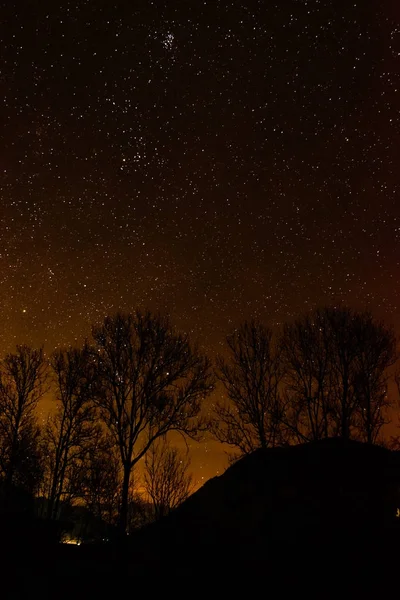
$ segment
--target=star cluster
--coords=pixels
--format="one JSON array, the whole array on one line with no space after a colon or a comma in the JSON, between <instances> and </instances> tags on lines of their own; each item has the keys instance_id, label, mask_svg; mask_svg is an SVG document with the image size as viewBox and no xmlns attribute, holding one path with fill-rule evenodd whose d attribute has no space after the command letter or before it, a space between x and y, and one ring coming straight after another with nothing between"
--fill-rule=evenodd
<instances>
[{"instance_id":1,"label":"star cluster","mask_svg":"<svg viewBox=\"0 0 400 600\"><path fill-rule=\"evenodd\" d=\"M18 342L45 343L46 349L80 340L90 331L90 324L111 312L142 306L169 312L177 325L192 333L212 356L219 349L228 330L242 318L257 317L276 325L316 305L340 301L370 310L399 327L399 247L400 227L398 150L400 146L399 107L400 21L388 2L350 2L340 6L332 0L247 1L149 2L76 2L8 3L3 11L1 87L3 124L0 239L0 343L6 352Z\"/></svg>"}]
</instances>

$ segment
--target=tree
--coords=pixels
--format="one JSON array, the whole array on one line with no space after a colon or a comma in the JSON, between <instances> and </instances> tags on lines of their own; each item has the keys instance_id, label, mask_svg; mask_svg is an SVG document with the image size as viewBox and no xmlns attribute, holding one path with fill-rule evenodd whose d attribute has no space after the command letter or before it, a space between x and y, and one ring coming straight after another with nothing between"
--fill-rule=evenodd
<instances>
[{"instance_id":1,"label":"tree","mask_svg":"<svg viewBox=\"0 0 400 600\"><path fill-rule=\"evenodd\" d=\"M394 375L394 383L397 389L397 393L394 405L396 409L397 414L399 415L400 405L400 370L397 369ZM400 435L392 435L389 440L386 440L381 443L390 449L396 451L400 451ZM398 417L397 428L398 430L400 427L400 422Z\"/></svg>"},{"instance_id":2,"label":"tree","mask_svg":"<svg viewBox=\"0 0 400 600\"><path fill-rule=\"evenodd\" d=\"M6 488L20 484L23 480L27 481L33 474L28 472L32 468L34 454L37 450L38 428L36 421L35 412L39 401L45 392L46 372L46 365L42 349L36 350L24 345L18 345L15 353L8 354L0 364L0 438L1 450L0 454L1 468ZM33 452L29 460L27 452ZM37 462L34 469L38 468Z\"/></svg>"},{"instance_id":3,"label":"tree","mask_svg":"<svg viewBox=\"0 0 400 600\"><path fill-rule=\"evenodd\" d=\"M375 322L371 314L365 313L357 316L354 323L356 340L358 348L356 363L356 374L354 382L358 401L358 405L356 425L359 438L370 443L376 443L383 425L389 422L387 418L387 411L391 404L388 394L389 369L397 362L396 338L393 330L380 322Z\"/></svg>"},{"instance_id":4,"label":"tree","mask_svg":"<svg viewBox=\"0 0 400 600\"><path fill-rule=\"evenodd\" d=\"M43 478L43 466L41 446L42 435L42 431L34 417L31 422L26 424L21 431L18 444L16 458L16 467L13 478L13 485L28 492L31 496L35 496L38 492Z\"/></svg>"},{"instance_id":5,"label":"tree","mask_svg":"<svg viewBox=\"0 0 400 600\"><path fill-rule=\"evenodd\" d=\"M166 515L184 501L193 492L193 480L192 475L188 473L190 462L190 458L186 455L179 452L177 448L170 447L164 439L163 443L159 441L152 445L145 457L145 467L144 478L147 495L151 498L153 505L155 519L157 520Z\"/></svg>"},{"instance_id":6,"label":"tree","mask_svg":"<svg viewBox=\"0 0 400 600\"><path fill-rule=\"evenodd\" d=\"M127 530L129 533L133 533L151 523L155 520L154 512L152 504L147 500L142 492L136 491L134 489L130 489L128 505L128 511Z\"/></svg>"},{"instance_id":7,"label":"tree","mask_svg":"<svg viewBox=\"0 0 400 600\"><path fill-rule=\"evenodd\" d=\"M76 476L85 448L93 436L94 406L91 397L93 370L88 349L86 345L81 349L71 348L54 352L50 360L56 386L56 399L58 403L57 411L48 421L45 434L45 446L48 488L47 499L47 518L58 518L61 499L68 493L72 495L73 481Z\"/></svg>"},{"instance_id":8,"label":"tree","mask_svg":"<svg viewBox=\"0 0 400 600\"><path fill-rule=\"evenodd\" d=\"M291 409L285 416L288 424L300 439L318 439L329 436L354 437L371 442L376 441L382 426L385 422L385 412L389 403L387 394L388 369L396 360L396 340L392 330L375 321L370 313L365 312L359 313L346 307L325 307L299 319L294 323L285 327L282 338L282 345L287 373L285 383Z\"/></svg>"},{"instance_id":9,"label":"tree","mask_svg":"<svg viewBox=\"0 0 400 600\"><path fill-rule=\"evenodd\" d=\"M83 462L82 493L82 497L87 507L93 515L109 525L115 525L117 519L120 495L120 465L112 440L104 434L99 428L90 443L87 445Z\"/></svg>"},{"instance_id":10,"label":"tree","mask_svg":"<svg viewBox=\"0 0 400 600\"><path fill-rule=\"evenodd\" d=\"M328 331L328 351L330 355L329 375L330 379L330 405L331 421L334 435L349 439L352 435L358 403L358 396L356 392L355 382L358 374L357 367L357 355L360 350L355 333L356 316L351 309L345 307L335 308L328 307L322 310L324 321Z\"/></svg>"},{"instance_id":11,"label":"tree","mask_svg":"<svg viewBox=\"0 0 400 600\"><path fill-rule=\"evenodd\" d=\"M316 440L328 437L330 433L330 365L331 359L329 330L326 324L323 311L317 309L312 316L306 315L297 320L292 324L285 324L281 340L282 348L282 358L285 364L285 390L290 401L287 403L288 409L285 415L286 423L298 441Z\"/></svg>"},{"instance_id":12,"label":"tree","mask_svg":"<svg viewBox=\"0 0 400 600\"><path fill-rule=\"evenodd\" d=\"M213 434L216 439L237 449L242 454L247 454L258 448L274 447L284 442L284 431L282 425L282 415L284 411L284 405L279 389L284 373L282 365L280 348L273 341L272 331L260 323L252 321L243 324L226 338L229 351L229 359L219 357L217 361L217 377L222 382L228 397L228 402L215 404L216 419L212 427Z\"/></svg>"},{"instance_id":13,"label":"tree","mask_svg":"<svg viewBox=\"0 0 400 600\"><path fill-rule=\"evenodd\" d=\"M212 391L213 385L209 362L197 349L192 347L186 335L176 333L166 318L138 311L133 315L118 315L106 318L101 326L93 328L94 349L93 355L97 368L98 383L96 401L118 451L123 474L122 481L119 525L122 531L126 532L129 489L132 470L157 439L172 429L190 437L195 437L206 427L200 415L202 400Z\"/></svg>"}]
</instances>

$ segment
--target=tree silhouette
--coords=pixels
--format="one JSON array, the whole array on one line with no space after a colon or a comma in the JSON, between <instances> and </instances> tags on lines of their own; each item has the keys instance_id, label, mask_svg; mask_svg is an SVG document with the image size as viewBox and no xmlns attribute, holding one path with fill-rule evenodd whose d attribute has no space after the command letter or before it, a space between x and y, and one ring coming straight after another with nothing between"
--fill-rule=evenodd
<instances>
[{"instance_id":1,"label":"tree silhouette","mask_svg":"<svg viewBox=\"0 0 400 600\"><path fill-rule=\"evenodd\" d=\"M45 391L46 373L46 365L42 349L36 350L24 345L16 347L16 352L8 354L0 364L0 463L6 488L6 492L13 485L17 485L31 476L34 471L29 472L35 462L35 469L38 469L38 461L34 461L34 454L37 453L38 427L36 421L35 411L38 403ZM31 453L30 458L27 453Z\"/></svg>"},{"instance_id":2,"label":"tree silhouette","mask_svg":"<svg viewBox=\"0 0 400 600\"><path fill-rule=\"evenodd\" d=\"M298 441L313 440L324 438L330 436L330 418L331 404L330 393L331 379L330 375L331 353L330 331L326 325L323 311L317 309L313 315L306 315L300 318L293 323L284 325L282 340L282 358L285 364L285 388L286 394L290 399L290 409L286 411L285 418L286 422Z\"/></svg>"},{"instance_id":3,"label":"tree silhouette","mask_svg":"<svg viewBox=\"0 0 400 600\"><path fill-rule=\"evenodd\" d=\"M128 508L128 520L127 529L129 533L134 532L151 523L154 522L155 518L154 511L151 503L144 497L143 493L130 489Z\"/></svg>"},{"instance_id":4,"label":"tree silhouette","mask_svg":"<svg viewBox=\"0 0 400 600\"><path fill-rule=\"evenodd\" d=\"M94 436L86 446L83 461L83 476L81 482L82 487L81 492L81 497L87 507L95 517L100 519L109 525L115 525L117 520L120 497L120 462L116 454L114 445L112 439L104 435L101 429L97 429Z\"/></svg>"},{"instance_id":5,"label":"tree silhouette","mask_svg":"<svg viewBox=\"0 0 400 600\"><path fill-rule=\"evenodd\" d=\"M147 495L151 498L153 505L155 519L157 520L168 514L170 511L186 500L193 490L193 482L192 475L187 472L190 465L190 460L187 454L180 453L177 448L172 448L165 440L154 443L148 452L145 457L145 467L144 478Z\"/></svg>"},{"instance_id":6,"label":"tree silhouette","mask_svg":"<svg viewBox=\"0 0 400 600\"><path fill-rule=\"evenodd\" d=\"M383 425L389 423L387 410L392 404L389 399L388 394L389 368L393 366L397 360L396 338L393 330L380 322L375 322L371 314L364 313L356 317L354 324L356 341L358 348L356 363L356 374L354 383L358 400L358 406L356 424L358 431L358 436L361 440L373 443L377 442Z\"/></svg>"},{"instance_id":7,"label":"tree silhouette","mask_svg":"<svg viewBox=\"0 0 400 600\"><path fill-rule=\"evenodd\" d=\"M283 443L284 431L282 425L282 415L284 411L284 405L279 389L284 373L282 366L280 348L273 343L272 331L260 323L252 321L243 324L226 338L229 351L229 360L219 356L217 363L217 376L224 386L228 397L228 402L215 404L216 418L212 426L212 432L216 439L233 447L243 454L249 453L260 447L272 447Z\"/></svg>"},{"instance_id":8,"label":"tree silhouette","mask_svg":"<svg viewBox=\"0 0 400 600\"><path fill-rule=\"evenodd\" d=\"M71 348L54 352L50 361L56 385L56 398L58 405L55 415L49 418L45 431L44 442L44 451L46 456L47 484L47 518L58 518L61 499L68 493L72 494L74 485L73 479L77 477L77 471L86 447L93 435L94 413L94 406L91 398L93 379L93 366L87 346L80 349Z\"/></svg>"},{"instance_id":9,"label":"tree silhouette","mask_svg":"<svg viewBox=\"0 0 400 600\"><path fill-rule=\"evenodd\" d=\"M330 436L353 437L371 442L376 441L386 417L386 409L389 403L387 394L388 369L396 360L396 341L393 331L377 321L368 312L358 313L346 307L326 307L313 312L284 327L282 346L286 369L285 386L291 408L285 412L285 422L300 440L319 439Z\"/></svg>"},{"instance_id":10,"label":"tree silhouette","mask_svg":"<svg viewBox=\"0 0 400 600\"><path fill-rule=\"evenodd\" d=\"M330 371L331 384L330 389L330 405L333 429L333 433L347 439L351 436L358 404L358 398L355 383L358 374L357 367L357 357L359 350L355 333L355 316L349 308L327 308L322 311L329 335Z\"/></svg>"},{"instance_id":11,"label":"tree silhouette","mask_svg":"<svg viewBox=\"0 0 400 600\"><path fill-rule=\"evenodd\" d=\"M96 393L96 402L118 450L123 474L121 496L119 525L122 531L126 532L129 489L132 470L137 462L143 457L157 438L173 430L194 438L206 426L200 416L202 400L212 391L213 383L208 360L190 345L187 336L176 333L166 318L138 311L133 315L118 314L113 317L107 317L101 326L93 328L94 349L93 356L96 362L98 381Z\"/></svg>"}]
</instances>

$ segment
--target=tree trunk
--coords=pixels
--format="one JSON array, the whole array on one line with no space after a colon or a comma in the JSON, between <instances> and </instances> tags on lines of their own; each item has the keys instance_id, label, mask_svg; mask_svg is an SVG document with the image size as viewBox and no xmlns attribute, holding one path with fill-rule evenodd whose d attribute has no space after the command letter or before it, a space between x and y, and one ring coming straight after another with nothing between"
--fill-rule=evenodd
<instances>
[{"instance_id":1,"label":"tree trunk","mask_svg":"<svg viewBox=\"0 0 400 600\"><path fill-rule=\"evenodd\" d=\"M60 461L61 469L59 476L58 487L54 502L53 513L53 518L57 519L58 517L59 509L64 487L64 483L66 475L66 471L68 460L68 453L70 448L69 445L69 431L68 433L68 437L65 441L65 449L61 458L61 463Z\"/></svg>"},{"instance_id":2,"label":"tree trunk","mask_svg":"<svg viewBox=\"0 0 400 600\"><path fill-rule=\"evenodd\" d=\"M372 437L372 433L373 425L372 427L371 400L371 396L368 389L368 391L365 395L367 399L367 405L366 409L367 417L366 421L367 421L366 425L367 431L367 440L370 445L373 441Z\"/></svg>"},{"instance_id":3,"label":"tree trunk","mask_svg":"<svg viewBox=\"0 0 400 600\"><path fill-rule=\"evenodd\" d=\"M350 439L349 415L348 414L349 400L348 396L349 392L348 379L347 374L343 377L344 383L343 381L343 386L341 404L341 437L345 439Z\"/></svg>"},{"instance_id":4,"label":"tree trunk","mask_svg":"<svg viewBox=\"0 0 400 600\"><path fill-rule=\"evenodd\" d=\"M341 434L341 437L345 439L349 439L350 438L349 431L347 414L346 413L344 407L342 409Z\"/></svg>"},{"instance_id":5,"label":"tree trunk","mask_svg":"<svg viewBox=\"0 0 400 600\"><path fill-rule=\"evenodd\" d=\"M7 511L11 508L12 500L12 491L14 476L16 465L16 460L18 441L18 428L16 427L13 437L10 454L10 459L7 466L7 470L5 474L4 483L3 509Z\"/></svg>"},{"instance_id":6,"label":"tree trunk","mask_svg":"<svg viewBox=\"0 0 400 600\"><path fill-rule=\"evenodd\" d=\"M56 493L56 478L55 473L52 478L51 490L49 496L47 504L47 519L52 519L55 499Z\"/></svg>"},{"instance_id":7,"label":"tree trunk","mask_svg":"<svg viewBox=\"0 0 400 600\"><path fill-rule=\"evenodd\" d=\"M58 485L62 446L62 434L64 425L65 417L65 412L64 410L60 427L60 433L58 437L56 450L55 453L55 463L53 471L51 475L51 483L50 492L47 505L47 518L52 520L54 512L54 506L57 493L57 489Z\"/></svg>"},{"instance_id":8,"label":"tree trunk","mask_svg":"<svg viewBox=\"0 0 400 600\"><path fill-rule=\"evenodd\" d=\"M122 488L121 497L121 504L119 520L119 526L121 535L126 533L128 516L128 505L129 487L131 471L130 465L124 465L124 471Z\"/></svg>"},{"instance_id":9,"label":"tree trunk","mask_svg":"<svg viewBox=\"0 0 400 600\"><path fill-rule=\"evenodd\" d=\"M60 497L62 491L63 485L63 471L61 463L61 458L57 456L54 472L53 474L51 491L48 503L47 516L48 519L57 519L57 515Z\"/></svg>"},{"instance_id":10,"label":"tree trunk","mask_svg":"<svg viewBox=\"0 0 400 600\"><path fill-rule=\"evenodd\" d=\"M16 467L17 458L18 442L18 437L20 426L20 419L18 418L13 435L12 443L11 447L10 458L5 478L5 487L7 500L7 504L11 493L11 489L13 485L14 475Z\"/></svg>"},{"instance_id":11,"label":"tree trunk","mask_svg":"<svg viewBox=\"0 0 400 600\"><path fill-rule=\"evenodd\" d=\"M50 519L54 518L54 508L57 495L57 492L59 477L60 461L59 456L56 456L56 461L52 477L51 489L48 501L47 510L47 518Z\"/></svg>"},{"instance_id":12,"label":"tree trunk","mask_svg":"<svg viewBox=\"0 0 400 600\"><path fill-rule=\"evenodd\" d=\"M312 400L310 396L307 396L306 402L307 406L308 419L310 424L312 439L314 440L318 439L316 434L314 420L313 415L311 409L311 404Z\"/></svg>"},{"instance_id":13,"label":"tree trunk","mask_svg":"<svg viewBox=\"0 0 400 600\"><path fill-rule=\"evenodd\" d=\"M18 400L18 412L16 417L13 435L10 455L10 459L5 479L6 487L6 492L7 496L8 496L12 486L14 477L14 473L16 466L16 461L18 445L18 436L20 432L20 427L22 416L22 412L20 406L22 401Z\"/></svg>"}]
</instances>

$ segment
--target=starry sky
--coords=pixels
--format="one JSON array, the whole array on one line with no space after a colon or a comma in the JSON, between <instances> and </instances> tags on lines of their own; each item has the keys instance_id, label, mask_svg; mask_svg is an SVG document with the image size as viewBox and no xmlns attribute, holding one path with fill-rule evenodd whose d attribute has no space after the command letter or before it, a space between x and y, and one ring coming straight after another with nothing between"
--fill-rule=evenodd
<instances>
[{"instance_id":1,"label":"starry sky","mask_svg":"<svg viewBox=\"0 0 400 600\"><path fill-rule=\"evenodd\" d=\"M221 350L225 335L241 320L255 316L274 327L320 304L341 302L372 310L376 316L400 329L400 216L399 111L400 11L395 2L314 0L257 1L189 0L119 2L42 0L38 2L6 2L1 14L1 84L0 315L0 344L3 354L19 343L44 344L46 349L83 340L93 323L108 313L140 306L169 313L176 325L190 333L212 357ZM214 475L225 461L223 450L212 443L192 447L196 478Z\"/></svg>"}]
</instances>

